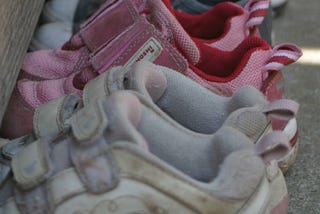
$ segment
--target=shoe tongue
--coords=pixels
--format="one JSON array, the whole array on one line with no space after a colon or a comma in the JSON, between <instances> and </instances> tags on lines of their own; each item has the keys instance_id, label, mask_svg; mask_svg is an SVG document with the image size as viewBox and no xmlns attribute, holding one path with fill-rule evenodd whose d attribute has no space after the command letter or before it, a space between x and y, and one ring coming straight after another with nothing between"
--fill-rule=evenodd
<instances>
[{"instance_id":1,"label":"shoe tongue","mask_svg":"<svg viewBox=\"0 0 320 214\"><path fill-rule=\"evenodd\" d=\"M150 12L148 16L149 21L159 30L162 31L164 37L177 48L184 57L190 62L194 65L198 63L200 59L200 52L198 48L191 38L183 28L174 16L169 10L163 3L162 1L158 0L148 0L147 2Z\"/></svg>"}]
</instances>

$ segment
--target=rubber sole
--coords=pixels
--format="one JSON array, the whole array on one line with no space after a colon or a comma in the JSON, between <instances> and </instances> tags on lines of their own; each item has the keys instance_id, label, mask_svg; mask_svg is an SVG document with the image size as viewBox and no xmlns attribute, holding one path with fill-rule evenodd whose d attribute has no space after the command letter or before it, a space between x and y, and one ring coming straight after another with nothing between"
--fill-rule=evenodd
<instances>
[{"instance_id":1,"label":"rubber sole","mask_svg":"<svg viewBox=\"0 0 320 214\"><path fill-rule=\"evenodd\" d=\"M270 214L286 214L288 207L288 194L285 180L283 174L280 170L275 161L274 164L269 164L271 165L266 166L266 176L261 182L260 186L256 191L251 197L251 198L239 212L239 214Z\"/></svg>"},{"instance_id":2,"label":"rubber sole","mask_svg":"<svg viewBox=\"0 0 320 214\"><path fill-rule=\"evenodd\" d=\"M279 170L277 177L275 177L271 183L272 194L266 210L265 214L286 214L288 209L288 193L285 180L283 175Z\"/></svg>"}]
</instances>

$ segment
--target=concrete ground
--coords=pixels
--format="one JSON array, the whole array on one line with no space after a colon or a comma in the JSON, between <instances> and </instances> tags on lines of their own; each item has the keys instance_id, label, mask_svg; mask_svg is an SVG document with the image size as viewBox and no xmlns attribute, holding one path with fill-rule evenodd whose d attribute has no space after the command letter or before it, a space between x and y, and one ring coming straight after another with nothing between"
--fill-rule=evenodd
<instances>
[{"instance_id":1,"label":"concrete ground","mask_svg":"<svg viewBox=\"0 0 320 214\"><path fill-rule=\"evenodd\" d=\"M274 19L273 25L274 35L274 44L286 42L291 42L300 46L304 50L304 55L298 62L283 69L287 93L287 97L295 100L300 103L300 110L298 118L300 137L300 147L296 162L286 175L287 184L289 193L289 213L298 214L311 214L320 213L320 133L318 129L320 126L320 29L319 25L320 15L320 0L290 0L282 15Z\"/></svg>"}]
</instances>

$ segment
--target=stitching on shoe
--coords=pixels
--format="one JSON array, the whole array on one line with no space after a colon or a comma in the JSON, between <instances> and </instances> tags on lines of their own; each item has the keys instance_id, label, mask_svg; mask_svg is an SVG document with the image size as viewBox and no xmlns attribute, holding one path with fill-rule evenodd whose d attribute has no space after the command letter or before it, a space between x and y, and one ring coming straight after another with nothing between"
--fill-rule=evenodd
<instances>
[{"instance_id":1,"label":"stitching on shoe","mask_svg":"<svg viewBox=\"0 0 320 214\"><path fill-rule=\"evenodd\" d=\"M154 35L158 41L159 39L160 41L160 42L163 47L168 53L171 57L177 67L182 67L183 63L180 62L176 59L179 58L179 57L176 52L176 48L175 50L174 48L169 46L170 45L165 43L167 43L167 41L160 37L160 39L158 33L155 29L154 26L150 25L152 29L151 31L147 30L142 33L139 38L133 41L122 55L118 57L118 59L113 62L111 66L114 66L121 63L119 62L124 59L124 57L128 56L129 54L133 49L133 48L137 47L137 43L144 39L149 35L151 36Z\"/></svg>"}]
</instances>

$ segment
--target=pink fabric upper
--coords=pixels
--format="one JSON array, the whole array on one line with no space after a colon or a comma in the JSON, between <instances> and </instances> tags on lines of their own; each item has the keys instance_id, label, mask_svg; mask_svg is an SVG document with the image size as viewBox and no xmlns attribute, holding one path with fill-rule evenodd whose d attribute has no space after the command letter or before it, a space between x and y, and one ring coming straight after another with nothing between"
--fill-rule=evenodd
<instances>
[{"instance_id":1,"label":"pink fabric upper","mask_svg":"<svg viewBox=\"0 0 320 214\"><path fill-rule=\"evenodd\" d=\"M248 57L246 61L242 60L242 64L236 67L235 71L238 70L238 75L234 77L229 81L220 80L220 82L211 80L209 75L203 74L203 72L197 74L197 71L189 69L187 70L186 75L200 84L212 91L218 94L225 96L231 96L235 91L241 87L249 84L261 90L264 82L268 77L268 71L278 71L285 66L294 62L298 60L302 53L300 49L296 45L290 44L283 44L277 46L272 49L265 49L257 47L253 48L255 49ZM252 39L248 38L247 41ZM208 76L208 79L205 77ZM230 74L233 75L234 73Z\"/></svg>"}]
</instances>

